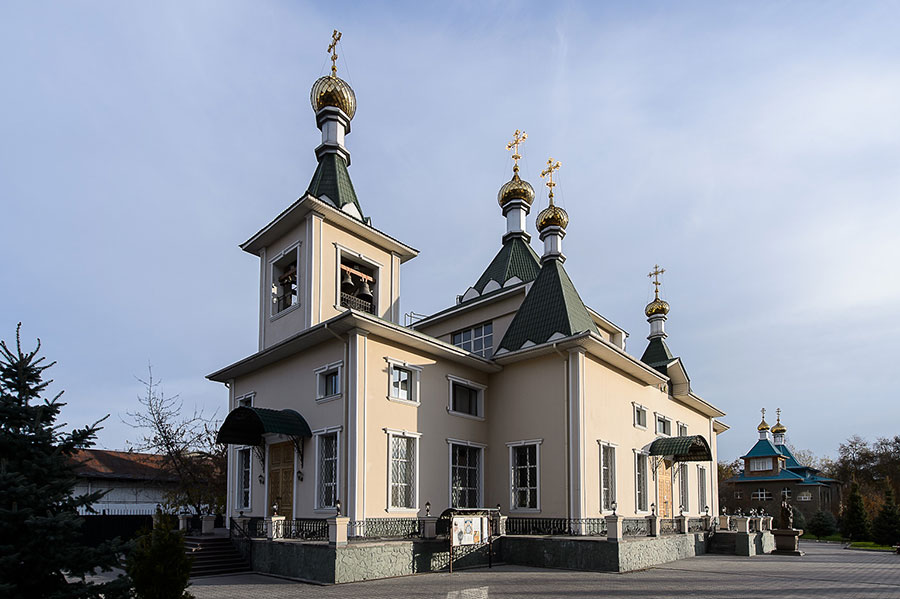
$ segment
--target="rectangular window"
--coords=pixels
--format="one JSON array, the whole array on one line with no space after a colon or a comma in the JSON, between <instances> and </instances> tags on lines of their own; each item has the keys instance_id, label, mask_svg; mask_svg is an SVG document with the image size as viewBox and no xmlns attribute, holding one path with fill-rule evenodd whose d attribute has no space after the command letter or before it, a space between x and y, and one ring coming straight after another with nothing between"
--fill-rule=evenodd
<instances>
[{"instance_id":1,"label":"rectangular window","mask_svg":"<svg viewBox=\"0 0 900 599\"><path fill-rule=\"evenodd\" d=\"M287 250L272 260L271 277L272 286L271 290L273 307L272 316L298 304L299 245Z\"/></svg>"},{"instance_id":2,"label":"rectangular window","mask_svg":"<svg viewBox=\"0 0 900 599\"><path fill-rule=\"evenodd\" d=\"M600 449L601 487L601 511L613 511L612 505L616 500L616 478L615 447L607 444L601 444Z\"/></svg>"},{"instance_id":3,"label":"rectangular window","mask_svg":"<svg viewBox=\"0 0 900 599\"><path fill-rule=\"evenodd\" d=\"M798 494L797 499L799 501L811 501L812 497L812 495L810 491L805 491Z\"/></svg>"},{"instance_id":4,"label":"rectangular window","mask_svg":"<svg viewBox=\"0 0 900 599\"><path fill-rule=\"evenodd\" d=\"M678 472L679 479L679 499L681 507L683 508L685 512L690 512L689 501L689 488L688 473L689 469L687 464L680 464Z\"/></svg>"},{"instance_id":5,"label":"rectangular window","mask_svg":"<svg viewBox=\"0 0 900 599\"><path fill-rule=\"evenodd\" d=\"M341 394L341 387L342 362L336 362L315 370L317 382L316 399L333 398Z\"/></svg>"},{"instance_id":6,"label":"rectangular window","mask_svg":"<svg viewBox=\"0 0 900 599\"><path fill-rule=\"evenodd\" d=\"M636 474L635 478L636 490L636 507L637 511L648 511L648 458L646 454L635 453L636 465L635 470Z\"/></svg>"},{"instance_id":7,"label":"rectangular window","mask_svg":"<svg viewBox=\"0 0 900 599\"><path fill-rule=\"evenodd\" d=\"M642 406L634 403L634 426L641 428L646 428L647 424L647 412L646 408Z\"/></svg>"},{"instance_id":8,"label":"rectangular window","mask_svg":"<svg viewBox=\"0 0 900 599\"><path fill-rule=\"evenodd\" d=\"M535 510L539 509L538 500L539 478L538 456L539 444L524 444L510 447L512 476L512 509Z\"/></svg>"},{"instance_id":9,"label":"rectangular window","mask_svg":"<svg viewBox=\"0 0 900 599\"><path fill-rule=\"evenodd\" d=\"M377 280L378 273L377 268L365 264L360 260L353 260L341 252L340 261L338 272L339 278L339 286L340 306L372 314L377 314Z\"/></svg>"},{"instance_id":10,"label":"rectangular window","mask_svg":"<svg viewBox=\"0 0 900 599\"><path fill-rule=\"evenodd\" d=\"M678 423L678 436L682 437L687 436L688 436L688 426L682 423Z\"/></svg>"},{"instance_id":11,"label":"rectangular window","mask_svg":"<svg viewBox=\"0 0 900 599\"><path fill-rule=\"evenodd\" d=\"M773 499L773 495L771 491L763 488L759 488L751 493L751 500L756 501L770 501Z\"/></svg>"},{"instance_id":12,"label":"rectangular window","mask_svg":"<svg viewBox=\"0 0 900 599\"><path fill-rule=\"evenodd\" d=\"M251 471L251 448L245 448L237 451L238 471L239 484L238 491L238 507L242 509L250 509Z\"/></svg>"},{"instance_id":13,"label":"rectangular window","mask_svg":"<svg viewBox=\"0 0 900 599\"><path fill-rule=\"evenodd\" d=\"M486 322L472 328L461 330L452 334L451 339L453 344L467 351L470 351L483 357L489 357L493 354L492 331L492 322Z\"/></svg>"},{"instance_id":14,"label":"rectangular window","mask_svg":"<svg viewBox=\"0 0 900 599\"><path fill-rule=\"evenodd\" d=\"M318 447L318 479L317 508L333 508L338 495L338 434L335 432L317 435Z\"/></svg>"},{"instance_id":15,"label":"rectangular window","mask_svg":"<svg viewBox=\"0 0 900 599\"><path fill-rule=\"evenodd\" d=\"M698 511L704 511L708 508L707 497L707 483L706 468L702 466L698 466L697 470L698 474L698 478L699 492L698 496L699 500L698 507Z\"/></svg>"},{"instance_id":16,"label":"rectangular window","mask_svg":"<svg viewBox=\"0 0 900 599\"><path fill-rule=\"evenodd\" d=\"M480 507L481 499L481 466L482 448L453 443L450 443L451 457L451 507Z\"/></svg>"},{"instance_id":17,"label":"rectangular window","mask_svg":"<svg viewBox=\"0 0 900 599\"><path fill-rule=\"evenodd\" d=\"M450 396L448 407L448 412L480 418L484 418L484 407L483 403L484 387L475 383L451 376L447 376L450 383Z\"/></svg>"},{"instance_id":18,"label":"rectangular window","mask_svg":"<svg viewBox=\"0 0 900 599\"><path fill-rule=\"evenodd\" d=\"M788 487L783 487L781 491L781 495L783 499L790 499L792 494L791 489Z\"/></svg>"},{"instance_id":19,"label":"rectangular window","mask_svg":"<svg viewBox=\"0 0 900 599\"><path fill-rule=\"evenodd\" d=\"M656 414L656 430L657 434L667 435L671 435L671 420L662 415Z\"/></svg>"},{"instance_id":20,"label":"rectangular window","mask_svg":"<svg viewBox=\"0 0 900 599\"><path fill-rule=\"evenodd\" d=\"M772 469L771 458L750 458L750 471L767 471Z\"/></svg>"},{"instance_id":21,"label":"rectangular window","mask_svg":"<svg viewBox=\"0 0 900 599\"><path fill-rule=\"evenodd\" d=\"M417 439L413 437L390 435L390 449L391 453L390 466L390 508L416 509L416 485Z\"/></svg>"},{"instance_id":22,"label":"rectangular window","mask_svg":"<svg viewBox=\"0 0 900 599\"><path fill-rule=\"evenodd\" d=\"M254 395L254 393L250 393L245 395L238 397L235 402L237 407L252 407Z\"/></svg>"},{"instance_id":23,"label":"rectangular window","mask_svg":"<svg viewBox=\"0 0 900 599\"><path fill-rule=\"evenodd\" d=\"M391 366L391 397L408 401L411 400L411 384L412 374L409 370L395 366Z\"/></svg>"}]
</instances>

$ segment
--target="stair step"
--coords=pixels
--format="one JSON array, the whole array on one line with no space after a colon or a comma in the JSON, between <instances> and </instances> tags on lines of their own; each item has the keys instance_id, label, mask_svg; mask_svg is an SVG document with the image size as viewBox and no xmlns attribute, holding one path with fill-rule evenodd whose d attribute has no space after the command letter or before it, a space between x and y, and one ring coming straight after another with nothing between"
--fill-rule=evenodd
<instances>
[{"instance_id":1,"label":"stair step","mask_svg":"<svg viewBox=\"0 0 900 599\"><path fill-rule=\"evenodd\" d=\"M206 576L251 571L249 565L232 544L228 537L186 537L184 545L185 554L193 558L191 576Z\"/></svg>"}]
</instances>

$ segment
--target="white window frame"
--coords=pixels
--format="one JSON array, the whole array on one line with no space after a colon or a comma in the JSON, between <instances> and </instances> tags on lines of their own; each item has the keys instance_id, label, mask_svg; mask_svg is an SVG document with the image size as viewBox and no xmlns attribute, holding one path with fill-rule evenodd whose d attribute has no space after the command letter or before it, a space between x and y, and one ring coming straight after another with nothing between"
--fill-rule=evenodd
<instances>
[{"instance_id":1,"label":"white window frame","mask_svg":"<svg viewBox=\"0 0 900 599\"><path fill-rule=\"evenodd\" d=\"M797 494L797 501L808 502L808 501L812 501L812 495L811 491L806 490L808 491L803 491Z\"/></svg>"},{"instance_id":2,"label":"white window frame","mask_svg":"<svg viewBox=\"0 0 900 599\"><path fill-rule=\"evenodd\" d=\"M671 437L672 435L672 426L673 422L672 419L658 412L654 412L654 430L656 435ZM668 432L659 432L659 423L660 419L668 424Z\"/></svg>"},{"instance_id":3,"label":"white window frame","mask_svg":"<svg viewBox=\"0 0 900 599\"><path fill-rule=\"evenodd\" d=\"M638 450L634 450L635 459L634 462L634 483L635 513L649 513L649 508L650 475L649 468L649 454ZM640 479L638 469L638 464L642 459L645 469L644 484L643 493L646 506L643 510L640 507L640 487L639 489Z\"/></svg>"},{"instance_id":4,"label":"white window frame","mask_svg":"<svg viewBox=\"0 0 900 599\"><path fill-rule=\"evenodd\" d=\"M420 386L421 374L423 367L411 364L405 361L386 357L384 358L388 364L387 399L399 403L416 406L420 406ZM405 399L393 396L393 371L398 368L409 371L410 375L409 387L410 399Z\"/></svg>"},{"instance_id":5,"label":"white window frame","mask_svg":"<svg viewBox=\"0 0 900 599\"><path fill-rule=\"evenodd\" d=\"M768 457L764 457L762 458L750 458L749 463L749 468L751 472L767 471L772 470L772 458Z\"/></svg>"},{"instance_id":6,"label":"white window frame","mask_svg":"<svg viewBox=\"0 0 900 599\"><path fill-rule=\"evenodd\" d=\"M610 493L611 497L610 505L617 502L617 448L617 444L600 440L598 440L599 450L599 461L600 467L599 471L600 499L600 513L607 513L611 514L615 511L611 509L605 509L603 478L604 458L603 460L604 448L612 448L614 457L611 467L611 485Z\"/></svg>"},{"instance_id":7,"label":"white window frame","mask_svg":"<svg viewBox=\"0 0 900 599\"><path fill-rule=\"evenodd\" d=\"M751 493L750 500L753 501L770 501L774 499L774 495L769 489L763 488L757 488Z\"/></svg>"},{"instance_id":8,"label":"white window frame","mask_svg":"<svg viewBox=\"0 0 900 599\"><path fill-rule=\"evenodd\" d=\"M422 435L421 433L387 428L383 429L387 436L387 484L386 511L392 513L417 513L419 510L419 492L418 488L419 484L420 445L419 440ZM413 507L396 507L392 505L392 445L394 437L399 438L414 439L414 467L412 487L413 495Z\"/></svg>"},{"instance_id":9,"label":"white window frame","mask_svg":"<svg viewBox=\"0 0 900 599\"><path fill-rule=\"evenodd\" d=\"M509 455L509 487L510 491L509 504L509 511L512 513L537 513L541 512L541 447L543 439L537 439L523 440L506 443ZM515 475L514 448L532 445L536 446L536 507L532 508L524 507L515 507L516 488L515 486Z\"/></svg>"},{"instance_id":10,"label":"white window frame","mask_svg":"<svg viewBox=\"0 0 900 599\"><path fill-rule=\"evenodd\" d=\"M676 421L677 436L680 437L689 436L688 429L688 425L680 421Z\"/></svg>"},{"instance_id":11,"label":"white window frame","mask_svg":"<svg viewBox=\"0 0 900 599\"><path fill-rule=\"evenodd\" d=\"M255 402L255 398L256 392L250 392L234 398L233 408L242 407L252 407Z\"/></svg>"},{"instance_id":12,"label":"white window frame","mask_svg":"<svg viewBox=\"0 0 900 599\"><path fill-rule=\"evenodd\" d=\"M678 466L679 488L679 503L686 513L690 513L689 481L689 468L687 463L680 463ZM698 512L702 511L702 506L698 506Z\"/></svg>"},{"instance_id":13,"label":"white window frame","mask_svg":"<svg viewBox=\"0 0 900 599\"><path fill-rule=\"evenodd\" d=\"M341 258L345 257L361 263L374 271L375 287L373 291L373 308L376 315L379 314L379 298L382 282L382 273L384 269L382 264L370 258L355 250L342 245L336 242L333 242L336 252L335 269L335 301L334 308L339 312L346 311L348 308L341 306Z\"/></svg>"},{"instance_id":14,"label":"white window frame","mask_svg":"<svg viewBox=\"0 0 900 599\"><path fill-rule=\"evenodd\" d=\"M238 510L245 510L249 511L252 507L253 503L253 449L249 446L240 446L235 449L235 455L237 464L236 493L235 504ZM243 468L241 462L241 457L246 451L248 475L247 501L244 505L243 498L242 478Z\"/></svg>"},{"instance_id":15,"label":"white window frame","mask_svg":"<svg viewBox=\"0 0 900 599\"><path fill-rule=\"evenodd\" d=\"M485 394L487 386L476 382L452 375L447 375L448 383L448 401L446 409L449 414L457 416L482 421L486 419L485 403ZM454 384L460 384L473 389L477 391L477 396L476 398L478 415L474 415L463 412L459 412L452 409L453 401L453 388Z\"/></svg>"},{"instance_id":16,"label":"white window frame","mask_svg":"<svg viewBox=\"0 0 900 599\"><path fill-rule=\"evenodd\" d=\"M448 501L447 505L452 507L453 464L453 445L462 445L480 449L479 468L479 489L478 504L483 504L484 500L484 474L485 466L484 462L488 445L471 441L452 438L447 438L448 448Z\"/></svg>"},{"instance_id":17,"label":"white window frame","mask_svg":"<svg viewBox=\"0 0 900 599\"><path fill-rule=\"evenodd\" d=\"M697 467L698 485L699 492L698 497L698 503L697 512L702 513L709 505L709 487L710 483L708 470L706 466L698 465Z\"/></svg>"},{"instance_id":18,"label":"white window frame","mask_svg":"<svg viewBox=\"0 0 900 599\"><path fill-rule=\"evenodd\" d=\"M343 361L339 360L322 366L314 370L316 387L315 390L315 395L317 403L323 403L336 400L341 398L343 394ZM337 393L329 395L324 395L325 390L324 377L335 372L337 373L338 389Z\"/></svg>"},{"instance_id":19,"label":"white window frame","mask_svg":"<svg viewBox=\"0 0 900 599\"><path fill-rule=\"evenodd\" d=\"M295 256L297 275L297 292L296 301L291 306L280 311L276 311L276 301L270 301L269 320L273 321L299 308L301 304L300 298L302 293L301 279L301 242L297 242L276 255L269 259L268 264L269 289L271 298L275 300L277 296L271 293L272 288L277 285L274 274L275 264L280 261L289 254L293 252Z\"/></svg>"},{"instance_id":20,"label":"white window frame","mask_svg":"<svg viewBox=\"0 0 900 599\"><path fill-rule=\"evenodd\" d=\"M646 421L647 421L648 411L647 407L635 402L632 402L633 408L633 426L639 429L646 430L647 426ZM644 416L644 425L639 424L638 419L638 412L643 412Z\"/></svg>"},{"instance_id":21,"label":"white window frame","mask_svg":"<svg viewBox=\"0 0 900 599\"><path fill-rule=\"evenodd\" d=\"M335 513L335 506L321 506L320 501L321 496L320 489L320 450L321 436L328 435L334 433L336 437L335 500L340 500L342 471L341 464L341 440L342 426L339 425L320 429L313 431L312 430L315 450L315 487L314 512L321 513Z\"/></svg>"},{"instance_id":22,"label":"white window frame","mask_svg":"<svg viewBox=\"0 0 900 599\"><path fill-rule=\"evenodd\" d=\"M451 332L450 337L450 342L455 346L483 357L489 358L493 355L494 347L493 320L488 320L469 327L468 327ZM491 333L492 338L491 345L488 352L485 352L485 348L482 344L482 350L476 351L473 349L465 349L464 347L453 342L454 336L458 334L462 334L468 331L471 333L470 342L470 346L474 347L474 342L476 337L475 332L475 328L482 327L482 336L481 334L482 343L485 336L483 332L483 327L486 325L491 325L492 332Z\"/></svg>"},{"instance_id":23,"label":"white window frame","mask_svg":"<svg viewBox=\"0 0 900 599\"><path fill-rule=\"evenodd\" d=\"M792 490L788 487L783 487L781 490L780 494L782 499L790 499L792 496Z\"/></svg>"}]
</instances>

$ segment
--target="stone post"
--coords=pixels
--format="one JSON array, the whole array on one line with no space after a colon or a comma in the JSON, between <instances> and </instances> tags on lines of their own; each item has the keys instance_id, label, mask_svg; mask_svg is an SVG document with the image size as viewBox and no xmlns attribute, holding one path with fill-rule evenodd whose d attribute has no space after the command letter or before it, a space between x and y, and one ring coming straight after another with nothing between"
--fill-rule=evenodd
<instances>
[{"instance_id":1,"label":"stone post","mask_svg":"<svg viewBox=\"0 0 900 599\"><path fill-rule=\"evenodd\" d=\"M764 529L768 531L771 531L773 527L773 517L771 516L766 516L763 518L764 524Z\"/></svg>"},{"instance_id":2,"label":"stone post","mask_svg":"<svg viewBox=\"0 0 900 599\"><path fill-rule=\"evenodd\" d=\"M495 530L496 530L496 535L499 536L505 535L506 533L507 522L508 516L500 516L498 526Z\"/></svg>"},{"instance_id":3,"label":"stone post","mask_svg":"<svg viewBox=\"0 0 900 599\"><path fill-rule=\"evenodd\" d=\"M185 532L189 529L190 525L191 515L190 513L181 513L178 515L179 525L179 531L183 531Z\"/></svg>"},{"instance_id":4,"label":"stone post","mask_svg":"<svg viewBox=\"0 0 900 599\"><path fill-rule=\"evenodd\" d=\"M676 526L679 534L687 534L688 530L688 517L682 514L675 518L677 524Z\"/></svg>"},{"instance_id":5,"label":"stone post","mask_svg":"<svg viewBox=\"0 0 900 599\"><path fill-rule=\"evenodd\" d=\"M201 518L201 534L212 534L214 530L214 526L216 515L202 515Z\"/></svg>"},{"instance_id":6,"label":"stone post","mask_svg":"<svg viewBox=\"0 0 900 599\"><path fill-rule=\"evenodd\" d=\"M737 524L737 532L746 534L749 533L749 526L748 528L749 517L745 516L735 516L734 518Z\"/></svg>"},{"instance_id":7,"label":"stone post","mask_svg":"<svg viewBox=\"0 0 900 599\"><path fill-rule=\"evenodd\" d=\"M273 516L268 519L269 525L267 528L267 538L270 540L275 540L284 537L284 526L285 516Z\"/></svg>"},{"instance_id":8,"label":"stone post","mask_svg":"<svg viewBox=\"0 0 900 599\"><path fill-rule=\"evenodd\" d=\"M702 527L704 531L709 531L711 528L711 518L709 515L705 515L701 517L702 525Z\"/></svg>"},{"instance_id":9,"label":"stone post","mask_svg":"<svg viewBox=\"0 0 900 599\"><path fill-rule=\"evenodd\" d=\"M421 523L422 537L425 539L432 539L436 538L436 523L438 518L434 516L428 516L420 518Z\"/></svg>"},{"instance_id":10,"label":"stone post","mask_svg":"<svg viewBox=\"0 0 900 599\"><path fill-rule=\"evenodd\" d=\"M328 519L329 539L329 544L335 546L346 546L347 544L349 521L350 523L349 517L337 516Z\"/></svg>"},{"instance_id":11,"label":"stone post","mask_svg":"<svg viewBox=\"0 0 900 599\"><path fill-rule=\"evenodd\" d=\"M607 528L607 540L613 542L617 542L621 540L622 536L621 518L615 514L606 516Z\"/></svg>"},{"instance_id":12,"label":"stone post","mask_svg":"<svg viewBox=\"0 0 900 599\"><path fill-rule=\"evenodd\" d=\"M659 536L659 517L654 513L646 517L648 525L648 531L650 536L654 537Z\"/></svg>"},{"instance_id":13,"label":"stone post","mask_svg":"<svg viewBox=\"0 0 900 599\"><path fill-rule=\"evenodd\" d=\"M729 525L730 517L725 514L718 516L718 529L721 531L729 531Z\"/></svg>"}]
</instances>

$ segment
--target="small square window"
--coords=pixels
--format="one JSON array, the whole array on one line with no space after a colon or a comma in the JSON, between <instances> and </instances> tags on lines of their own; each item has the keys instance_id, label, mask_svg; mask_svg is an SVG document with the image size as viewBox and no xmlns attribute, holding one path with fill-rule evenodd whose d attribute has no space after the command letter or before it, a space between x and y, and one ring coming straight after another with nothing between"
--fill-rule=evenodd
<instances>
[{"instance_id":1,"label":"small square window","mask_svg":"<svg viewBox=\"0 0 900 599\"><path fill-rule=\"evenodd\" d=\"M671 420L661 415L657 415L656 420L656 433L664 435L671 435Z\"/></svg>"},{"instance_id":2,"label":"small square window","mask_svg":"<svg viewBox=\"0 0 900 599\"><path fill-rule=\"evenodd\" d=\"M682 423L678 423L678 436L683 437L688 436L688 426Z\"/></svg>"},{"instance_id":3,"label":"small square window","mask_svg":"<svg viewBox=\"0 0 900 599\"><path fill-rule=\"evenodd\" d=\"M451 410L455 412L467 414L474 416L480 416L478 397L479 391L460 383L453 382L452 387L452 397Z\"/></svg>"},{"instance_id":4,"label":"small square window","mask_svg":"<svg viewBox=\"0 0 900 599\"><path fill-rule=\"evenodd\" d=\"M316 394L316 399L334 398L341 394L341 383L342 363L334 363L316 370L317 383Z\"/></svg>"},{"instance_id":5,"label":"small square window","mask_svg":"<svg viewBox=\"0 0 900 599\"><path fill-rule=\"evenodd\" d=\"M407 369L395 366L393 365L391 374L392 378L391 383L391 397L408 401L412 399L411 392L411 387L412 373Z\"/></svg>"}]
</instances>

